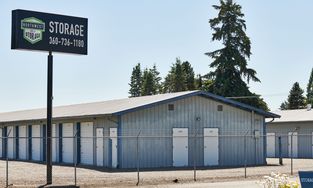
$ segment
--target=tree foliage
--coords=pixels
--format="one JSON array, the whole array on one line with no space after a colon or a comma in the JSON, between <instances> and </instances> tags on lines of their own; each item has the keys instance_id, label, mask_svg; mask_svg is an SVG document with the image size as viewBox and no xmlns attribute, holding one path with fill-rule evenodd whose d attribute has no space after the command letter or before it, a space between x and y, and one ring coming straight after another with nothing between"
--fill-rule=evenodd
<instances>
[{"instance_id":1,"label":"tree foliage","mask_svg":"<svg viewBox=\"0 0 313 188\"><path fill-rule=\"evenodd\" d=\"M217 17L209 20L209 24L213 31L212 41L221 41L223 46L222 48L206 54L214 60L209 66L215 70L206 75L209 80L213 80L212 87L212 92L218 95L227 97L246 96L256 96L256 98L248 98L238 99L238 101L266 110L268 110L267 105L262 98L258 98L257 95L249 91L248 85L250 81L261 82L256 76L256 70L247 67L247 59L249 59L251 54L251 43L249 37L245 34L246 26L244 18L243 20L244 15L241 11L241 6L235 3L231 0L220 0L220 5L214 5L213 7L220 12Z\"/></svg>"},{"instance_id":2,"label":"tree foliage","mask_svg":"<svg viewBox=\"0 0 313 188\"><path fill-rule=\"evenodd\" d=\"M309 104L313 105L313 69L312 67L311 73L307 87L307 104Z\"/></svg>"},{"instance_id":3,"label":"tree foliage","mask_svg":"<svg viewBox=\"0 0 313 188\"><path fill-rule=\"evenodd\" d=\"M289 93L289 95L287 101L283 102L280 107L282 110L293 109L300 109L305 108L305 105L306 103L304 95L303 96L304 91L300 86L298 82L295 82Z\"/></svg>"},{"instance_id":4,"label":"tree foliage","mask_svg":"<svg viewBox=\"0 0 313 188\"><path fill-rule=\"evenodd\" d=\"M139 62L134 68L133 68L129 85L130 87L129 91L130 97L136 97L141 96L142 81L142 77L141 66Z\"/></svg>"},{"instance_id":5,"label":"tree foliage","mask_svg":"<svg viewBox=\"0 0 313 188\"><path fill-rule=\"evenodd\" d=\"M153 73L152 72L152 71L146 68L143 73L143 75L142 80L143 78L141 93L142 96L151 95L156 94L156 86Z\"/></svg>"},{"instance_id":6,"label":"tree foliage","mask_svg":"<svg viewBox=\"0 0 313 188\"><path fill-rule=\"evenodd\" d=\"M169 93L176 92L185 91L187 90L187 86L186 82L187 78L186 77L186 73L185 73L180 59L178 58L176 58L176 62L172 65L170 70L166 77L165 76L165 80L163 84L163 93Z\"/></svg>"}]
</instances>

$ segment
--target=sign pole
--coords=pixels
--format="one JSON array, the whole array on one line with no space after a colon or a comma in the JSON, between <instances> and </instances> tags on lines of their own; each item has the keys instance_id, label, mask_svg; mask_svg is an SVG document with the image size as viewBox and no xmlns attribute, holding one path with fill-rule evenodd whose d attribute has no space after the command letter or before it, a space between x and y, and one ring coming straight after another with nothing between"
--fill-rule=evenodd
<instances>
[{"instance_id":1,"label":"sign pole","mask_svg":"<svg viewBox=\"0 0 313 188\"><path fill-rule=\"evenodd\" d=\"M52 53L53 52L49 51L48 60L48 68L47 87L47 125L46 132L47 144L46 149L47 147L46 154L46 171L47 169L46 176L46 181L47 185L52 184L52 144L51 140L52 132L51 134L52 124L52 102L53 98L52 94L53 88L53 58Z\"/></svg>"}]
</instances>

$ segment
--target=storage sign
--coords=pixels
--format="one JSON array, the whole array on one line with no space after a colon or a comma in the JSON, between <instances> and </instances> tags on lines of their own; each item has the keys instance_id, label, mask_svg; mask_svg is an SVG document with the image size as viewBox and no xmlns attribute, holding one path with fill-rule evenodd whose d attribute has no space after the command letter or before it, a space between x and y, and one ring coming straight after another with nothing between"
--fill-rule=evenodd
<instances>
[{"instance_id":1,"label":"storage sign","mask_svg":"<svg viewBox=\"0 0 313 188\"><path fill-rule=\"evenodd\" d=\"M31 11L21 10L12 10L12 31L11 48L15 49L34 50L56 52L71 53L78 54L87 55L87 49L88 43L87 39L88 29L88 20L85 18L76 17L44 13Z\"/></svg>"}]
</instances>

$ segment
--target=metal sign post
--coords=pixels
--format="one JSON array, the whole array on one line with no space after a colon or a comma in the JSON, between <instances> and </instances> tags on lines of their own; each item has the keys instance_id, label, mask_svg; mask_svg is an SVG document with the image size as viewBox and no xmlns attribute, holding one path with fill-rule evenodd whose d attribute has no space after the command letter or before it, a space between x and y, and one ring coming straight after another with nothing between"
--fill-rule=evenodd
<instances>
[{"instance_id":1,"label":"metal sign post","mask_svg":"<svg viewBox=\"0 0 313 188\"><path fill-rule=\"evenodd\" d=\"M46 136L47 140L46 161L46 171L47 169L46 176L46 183L48 184L52 184L52 143L51 139L52 133L51 134L52 124L52 110L53 90L53 58L52 53L50 50L48 57L48 64L47 91L47 121Z\"/></svg>"}]
</instances>

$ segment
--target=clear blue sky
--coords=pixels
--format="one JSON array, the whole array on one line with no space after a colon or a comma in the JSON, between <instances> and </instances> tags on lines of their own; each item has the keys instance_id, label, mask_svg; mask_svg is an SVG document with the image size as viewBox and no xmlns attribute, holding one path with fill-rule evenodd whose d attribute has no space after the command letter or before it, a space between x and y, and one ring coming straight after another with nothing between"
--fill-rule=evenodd
<instances>
[{"instance_id":1,"label":"clear blue sky","mask_svg":"<svg viewBox=\"0 0 313 188\"><path fill-rule=\"evenodd\" d=\"M95 1L61 0L50 1L34 0L2 0L0 4L1 29L0 64L0 112L42 107L46 107L46 75L47 53L38 52L14 51L10 49L11 21L11 9L25 9L78 16L89 18L89 27L88 56L82 56L55 54L54 59L54 105L61 105L121 98L128 97L128 86L130 74L133 66L139 62L145 67L151 67L155 62L163 77L167 72L177 56L192 63L196 73L204 74L210 70L208 66L211 61L204 53L218 48L218 43L211 43L211 31L208 24L208 19L216 16L217 12L211 6L219 2L215 0L159 0L155 1L143 0L122 1L108 0ZM277 109L282 101L286 99L293 82L298 81L302 88L306 88L310 72L313 66L313 26L312 22L313 14L313 1L309 0L291 1L277 1L267 0L257 1L237 0L243 7L248 28L247 32L252 42L252 56L248 65L256 70L262 83L250 83L251 91L262 94L272 110Z\"/></svg>"}]
</instances>

